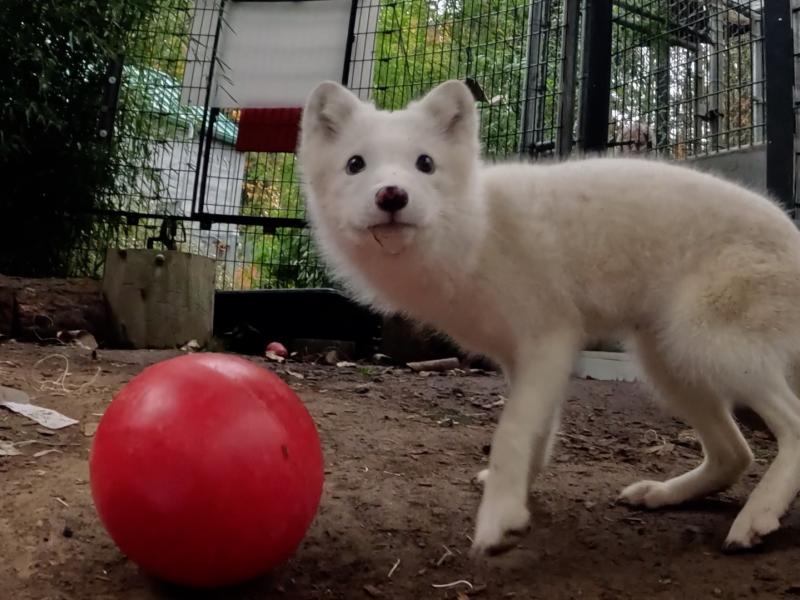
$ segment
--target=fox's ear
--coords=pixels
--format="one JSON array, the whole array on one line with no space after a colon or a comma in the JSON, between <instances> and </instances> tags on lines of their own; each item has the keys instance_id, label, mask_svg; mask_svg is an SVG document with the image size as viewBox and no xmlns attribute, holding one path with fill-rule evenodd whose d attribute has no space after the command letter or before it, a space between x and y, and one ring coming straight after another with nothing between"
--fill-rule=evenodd
<instances>
[{"instance_id":1,"label":"fox's ear","mask_svg":"<svg viewBox=\"0 0 800 600\"><path fill-rule=\"evenodd\" d=\"M418 107L426 112L433 118L443 134L454 139L462 139L477 138L479 118L473 94L466 84L457 80L451 80L441 84L432 90L418 102Z\"/></svg>"},{"instance_id":2,"label":"fox's ear","mask_svg":"<svg viewBox=\"0 0 800 600\"><path fill-rule=\"evenodd\" d=\"M335 138L340 132L352 115L360 107L360 100L342 85L331 81L327 81L318 85L309 95L302 116L301 130L304 137L316 133L320 133L329 139Z\"/></svg>"}]
</instances>

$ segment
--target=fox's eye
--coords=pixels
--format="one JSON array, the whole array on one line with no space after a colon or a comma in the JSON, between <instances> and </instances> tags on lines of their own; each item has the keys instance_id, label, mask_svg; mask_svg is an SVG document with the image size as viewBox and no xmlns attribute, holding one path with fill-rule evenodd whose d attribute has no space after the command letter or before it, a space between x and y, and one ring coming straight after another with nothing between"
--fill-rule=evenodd
<instances>
[{"instance_id":1,"label":"fox's eye","mask_svg":"<svg viewBox=\"0 0 800 600\"><path fill-rule=\"evenodd\" d=\"M362 156L356 155L350 158L347 163L346 168L346 172L351 175L354 175L364 170L366 166L366 164Z\"/></svg>"},{"instance_id":2,"label":"fox's eye","mask_svg":"<svg viewBox=\"0 0 800 600\"><path fill-rule=\"evenodd\" d=\"M434 161L429 155L423 154L418 157L416 163L416 168L421 172L426 174L430 174L434 172L435 168Z\"/></svg>"}]
</instances>

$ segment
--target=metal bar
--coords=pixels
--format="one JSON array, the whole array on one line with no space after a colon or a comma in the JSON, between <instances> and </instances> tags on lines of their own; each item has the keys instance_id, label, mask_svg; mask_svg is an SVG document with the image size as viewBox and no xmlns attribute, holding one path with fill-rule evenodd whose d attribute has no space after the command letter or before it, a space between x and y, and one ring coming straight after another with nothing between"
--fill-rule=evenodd
<instances>
[{"instance_id":1,"label":"metal bar","mask_svg":"<svg viewBox=\"0 0 800 600\"><path fill-rule=\"evenodd\" d=\"M711 42L712 46L709 61L708 109L706 114L709 119L711 132L710 147L713 152L727 147L723 140L723 134L726 130L726 120L727 107L723 99L725 84L721 79L727 70L726 52L727 36L725 32L726 27L720 7L714 4L714 11L709 20Z\"/></svg>"},{"instance_id":2,"label":"metal bar","mask_svg":"<svg viewBox=\"0 0 800 600\"><path fill-rule=\"evenodd\" d=\"M529 9L528 24L528 34L527 65L523 96L524 100L522 119L522 136L520 154L529 154L536 143L536 116L538 112L537 105L540 101L538 94L538 89L541 79L539 62L540 57L542 19L542 0L534 2Z\"/></svg>"},{"instance_id":3,"label":"metal bar","mask_svg":"<svg viewBox=\"0 0 800 600\"><path fill-rule=\"evenodd\" d=\"M348 86L350 77L350 70L352 58L353 47L355 40L355 34L356 20L358 9L358 0L351 0L351 9L349 17L348 29L344 60L342 76L342 83L344 86Z\"/></svg>"},{"instance_id":4,"label":"metal bar","mask_svg":"<svg viewBox=\"0 0 800 600\"><path fill-rule=\"evenodd\" d=\"M657 39L651 47L655 63L656 97L656 145L657 151L665 155L670 155L670 89L671 85L670 76L670 45L665 39Z\"/></svg>"},{"instance_id":5,"label":"metal bar","mask_svg":"<svg viewBox=\"0 0 800 600\"><path fill-rule=\"evenodd\" d=\"M205 144L203 151L202 171L201 176L199 193L197 199L198 201L196 215L205 215L204 208L211 148L213 144L213 132L215 123L221 109L215 107L211 107L207 125L207 128L204 123L205 135Z\"/></svg>"},{"instance_id":6,"label":"metal bar","mask_svg":"<svg viewBox=\"0 0 800 600\"><path fill-rule=\"evenodd\" d=\"M564 0L564 22L561 82L562 82L561 105L559 113L559 130L556 145L556 154L560 157L565 157L569 155L572 149L575 111L575 98L577 55L579 31L578 32L579 4L580 0Z\"/></svg>"},{"instance_id":7,"label":"metal bar","mask_svg":"<svg viewBox=\"0 0 800 600\"><path fill-rule=\"evenodd\" d=\"M118 106L119 94L123 70L124 59L121 55L110 62L106 70L103 97L97 132L98 136L108 142L112 140L115 119Z\"/></svg>"},{"instance_id":8,"label":"metal bar","mask_svg":"<svg viewBox=\"0 0 800 600\"><path fill-rule=\"evenodd\" d=\"M704 87L703 66L699 53L695 53L693 61L694 67L693 100L694 105L693 126L694 131L693 138L693 154L697 155L702 153L703 143L703 121L700 117L706 109L704 97L705 93Z\"/></svg>"},{"instance_id":9,"label":"metal bar","mask_svg":"<svg viewBox=\"0 0 800 600\"><path fill-rule=\"evenodd\" d=\"M210 151L210 142L208 142L209 151L206 150L207 138L211 137L207 132L207 122L209 118L209 109L211 101L211 94L214 77L214 70L224 18L224 12L226 0L220 0L211 57L206 85L206 91L199 137L197 163L195 167L195 177L193 188L191 213L195 215L202 211L202 205L198 205L198 193L205 194L205 180L201 181L203 173L207 173L207 167L203 164Z\"/></svg>"},{"instance_id":10,"label":"metal bar","mask_svg":"<svg viewBox=\"0 0 800 600\"><path fill-rule=\"evenodd\" d=\"M751 20L751 55L752 87L752 109L753 143L763 143L764 139L765 108L764 87L763 31L761 14Z\"/></svg>"},{"instance_id":11,"label":"metal bar","mask_svg":"<svg viewBox=\"0 0 800 600\"><path fill-rule=\"evenodd\" d=\"M289 228L304 229L309 225L305 219L282 217L265 217L246 215L229 215L209 213L203 214L203 220L212 223L261 226L271 228ZM124 217L135 224L142 219L150 219L154 220L173 219L178 221L197 222L197 217L190 215L171 215L160 213L149 213L111 209L93 208L87 211L79 212L77 211L73 214L88 214L106 216Z\"/></svg>"},{"instance_id":12,"label":"metal bar","mask_svg":"<svg viewBox=\"0 0 800 600\"><path fill-rule=\"evenodd\" d=\"M552 144L555 148L552 129L557 125L552 115L548 115L548 98L557 92L554 85L552 89L547 86L551 81L550 70L552 61L550 40L553 35L553 0L542 0L541 23L541 29L538 38L539 45L537 82L536 92L537 96L533 118L533 132L534 146L540 148L545 144ZM546 123L547 116L550 116L550 123ZM550 139L545 139L546 131Z\"/></svg>"},{"instance_id":13,"label":"metal bar","mask_svg":"<svg viewBox=\"0 0 800 600\"><path fill-rule=\"evenodd\" d=\"M669 20L655 14L648 12L643 8L624 0L615 0L613 5L625 11L639 16L646 19L655 21L670 26ZM749 18L752 12L759 12L757 11L752 11L748 6L740 4L733 0L717 0L717 2L724 5L728 8L744 16ZM693 31L692 33L697 33Z\"/></svg>"},{"instance_id":14,"label":"metal bar","mask_svg":"<svg viewBox=\"0 0 800 600\"><path fill-rule=\"evenodd\" d=\"M614 16L611 21L624 29L632 30L647 36L652 36L652 31L645 27L630 21L622 17ZM682 47L689 51L696 52L699 46L697 42L682 39L677 35L673 33L669 33L667 37L669 45ZM693 37L701 42L707 43L709 40L708 36L693 33ZM649 40L642 40L640 46L646 46Z\"/></svg>"},{"instance_id":15,"label":"metal bar","mask_svg":"<svg viewBox=\"0 0 800 600\"><path fill-rule=\"evenodd\" d=\"M794 121L793 101L794 66L792 58L793 50L793 42L791 26L790 0L770 0L765 3L763 13L766 102L767 172L766 177L768 190L792 216L795 210L793 194L794 174L794 131L791 125Z\"/></svg>"},{"instance_id":16,"label":"metal bar","mask_svg":"<svg viewBox=\"0 0 800 600\"><path fill-rule=\"evenodd\" d=\"M582 92L580 128L580 143L584 152L604 152L608 142L612 46L612 0L587 0L585 18L583 59L584 63L585 82Z\"/></svg>"}]
</instances>

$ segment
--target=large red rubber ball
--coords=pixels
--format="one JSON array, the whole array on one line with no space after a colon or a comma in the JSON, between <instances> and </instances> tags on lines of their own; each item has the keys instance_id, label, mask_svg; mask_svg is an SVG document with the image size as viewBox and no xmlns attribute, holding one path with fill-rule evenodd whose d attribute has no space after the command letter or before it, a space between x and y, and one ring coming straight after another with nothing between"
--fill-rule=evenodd
<instances>
[{"instance_id":1,"label":"large red rubber ball","mask_svg":"<svg viewBox=\"0 0 800 600\"><path fill-rule=\"evenodd\" d=\"M278 376L241 358L219 354L191 354L162 362L145 369L120 391L101 418L90 454L91 493L101 520L119 549L146 572L170 582L195 587L214 587L238 583L268 572L295 552L317 512L323 484L323 456L314 422L297 396Z\"/></svg>"}]
</instances>

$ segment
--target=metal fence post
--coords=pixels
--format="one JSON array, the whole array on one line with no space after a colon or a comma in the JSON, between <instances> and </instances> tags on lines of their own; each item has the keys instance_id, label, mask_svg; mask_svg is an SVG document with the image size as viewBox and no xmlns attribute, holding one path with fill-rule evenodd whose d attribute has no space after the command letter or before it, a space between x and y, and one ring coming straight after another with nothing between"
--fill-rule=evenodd
<instances>
[{"instance_id":1,"label":"metal fence post","mask_svg":"<svg viewBox=\"0 0 800 600\"><path fill-rule=\"evenodd\" d=\"M790 0L769 0L764 2L763 18L766 103L766 172L767 189L793 217L795 211L793 186L794 182L794 129L793 92L794 74Z\"/></svg>"},{"instance_id":2,"label":"metal fence post","mask_svg":"<svg viewBox=\"0 0 800 600\"><path fill-rule=\"evenodd\" d=\"M563 40L561 82L562 87L559 120L558 136L556 140L556 154L560 157L567 157L571 152L573 143L574 127L575 105L576 67L579 36L578 26L579 22L579 0L565 0L564 7L564 27Z\"/></svg>"},{"instance_id":3,"label":"metal fence post","mask_svg":"<svg viewBox=\"0 0 800 600\"><path fill-rule=\"evenodd\" d=\"M612 0L587 0L585 19L583 59L585 79L582 91L580 125L580 146L584 152L604 152L607 147L609 118L612 49Z\"/></svg>"}]
</instances>

